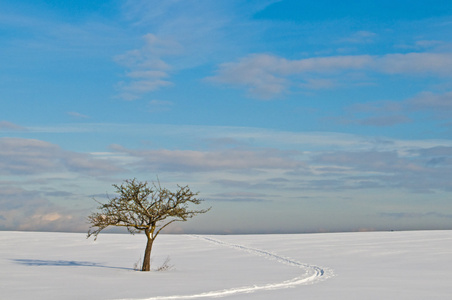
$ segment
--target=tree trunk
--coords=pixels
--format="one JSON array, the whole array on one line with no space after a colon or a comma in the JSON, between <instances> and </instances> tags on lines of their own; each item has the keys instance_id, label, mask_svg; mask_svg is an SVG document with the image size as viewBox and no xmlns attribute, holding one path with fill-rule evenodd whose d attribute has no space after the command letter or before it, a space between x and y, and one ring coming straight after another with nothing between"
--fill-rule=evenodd
<instances>
[{"instance_id":1,"label":"tree trunk","mask_svg":"<svg viewBox=\"0 0 452 300\"><path fill-rule=\"evenodd\" d=\"M153 239L151 238L150 233L146 232L147 242L146 248L145 250L142 268L142 271L150 271L151 256L151 252L153 243Z\"/></svg>"}]
</instances>

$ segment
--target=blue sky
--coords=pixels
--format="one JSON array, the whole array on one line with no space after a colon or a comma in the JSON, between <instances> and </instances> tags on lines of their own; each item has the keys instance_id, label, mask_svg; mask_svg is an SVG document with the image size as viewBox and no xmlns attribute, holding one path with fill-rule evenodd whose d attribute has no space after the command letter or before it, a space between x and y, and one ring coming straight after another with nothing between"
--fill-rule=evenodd
<instances>
[{"instance_id":1,"label":"blue sky","mask_svg":"<svg viewBox=\"0 0 452 300\"><path fill-rule=\"evenodd\" d=\"M270 233L373 230L452 229L452 5L449 0L419 1L237 1L21 1L3 0L0 8L0 230L86 231L85 218L96 205L92 198L103 200L107 192L113 193L112 185L129 178L152 181L158 178L168 188L186 184L198 191L212 211L191 221L173 226L170 232L229 233Z\"/></svg>"}]
</instances>

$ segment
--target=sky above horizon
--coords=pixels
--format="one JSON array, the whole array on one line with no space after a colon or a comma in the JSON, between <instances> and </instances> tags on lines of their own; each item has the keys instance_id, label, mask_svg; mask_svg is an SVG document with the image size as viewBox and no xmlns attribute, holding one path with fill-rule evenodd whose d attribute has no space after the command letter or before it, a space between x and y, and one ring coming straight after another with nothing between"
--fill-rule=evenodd
<instances>
[{"instance_id":1,"label":"sky above horizon","mask_svg":"<svg viewBox=\"0 0 452 300\"><path fill-rule=\"evenodd\" d=\"M189 184L212 209L209 213L171 227L169 233L277 233L376 230L452 229L452 4L449 0L357 1L241 1L237 0L201 1L112 1L4 0L0 4L0 230L87 231L86 216L97 206L93 199L104 201L106 193L113 193L112 185L130 178L146 181L158 180L168 188Z\"/></svg>"}]
</instances>

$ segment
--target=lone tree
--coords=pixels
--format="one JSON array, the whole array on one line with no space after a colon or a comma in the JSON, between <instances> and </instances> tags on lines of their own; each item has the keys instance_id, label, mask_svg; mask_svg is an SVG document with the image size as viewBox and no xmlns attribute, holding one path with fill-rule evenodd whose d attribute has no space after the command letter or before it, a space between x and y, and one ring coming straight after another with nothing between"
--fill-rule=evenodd
<instances>
[{"instance_id":1,"label":"lone tree","mask_svg":"<svg viewBox=\"0 0 452 300\"><path fill-rule=\"evenodd\" d=\"M191 191L188 186L179 186L175 193L154 183L150 185L146 182L140 182L135 179L131 180L126 180L120 185L113 185L116 189L117 196L109 199L108 203L103 204L99 202L98 212L92 213L88 218L88 222L91 224L87 237L94 235L96 240L99 233L104 229L110 226L115 226L126 227L131 234L144 231L147 238L147 244L145 250L142 268L142 271L150 271L150 259L153 242L161 231L170 224L177 221L186 221L198 214L206 213L211 208L199 210L189 210L189 203L198 205L203 201L195 197L199 194Z\"/></svg>"}]
</instances>

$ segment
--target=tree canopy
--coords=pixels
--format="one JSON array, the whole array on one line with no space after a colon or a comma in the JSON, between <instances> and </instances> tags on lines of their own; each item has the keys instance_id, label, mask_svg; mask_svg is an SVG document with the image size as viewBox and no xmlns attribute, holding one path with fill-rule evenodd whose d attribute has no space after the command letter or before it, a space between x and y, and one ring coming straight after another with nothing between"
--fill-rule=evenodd
<instances>
[{"instance_id":1,"label":"tree canopy","mask_svg":"<svg viewBox=\"0 0 452 300\"><path fill-rule=\"evenodd\" d=\"M116 190L117 197L109 198L107 203L99 203L98 211L93 213L88 217L88 221L91 225L88 234L88 238L93 235L97 238L98 234L106 228L111 226L126 227L129 232L133 234L144 231L148 240L144 256L142 271L150 271L150 255L153 242L160 232L171 223L179 221L185 221L199 214L206 213L211 208L196 210L191 210L190 204L198 205L203 201L197 198L198 193L192 192L188 186L179 186L174 192L155 183L141 182L133 179L131 180L125 180L121 185L113 184Z\"/></svg>"}]
</instances>

